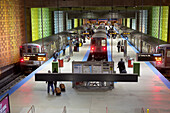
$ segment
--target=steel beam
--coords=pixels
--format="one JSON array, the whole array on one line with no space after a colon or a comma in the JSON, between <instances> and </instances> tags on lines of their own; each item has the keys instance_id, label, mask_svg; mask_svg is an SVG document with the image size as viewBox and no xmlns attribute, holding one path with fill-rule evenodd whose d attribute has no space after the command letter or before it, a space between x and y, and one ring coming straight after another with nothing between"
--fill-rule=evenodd
<instances>
[{"instance_id":1,"label":"steel beam","mask_svg":"<svg viewBox=\"0 0 170 113\"><path fill-rule=\"evenodd\" d=\"M85 73L87 74L75 73L36 73L35 76L35 81L98 81L105 82L103 81L108 82L138 82L138 75L136 74L89 74Z\"/></svg>"}]
</instances>

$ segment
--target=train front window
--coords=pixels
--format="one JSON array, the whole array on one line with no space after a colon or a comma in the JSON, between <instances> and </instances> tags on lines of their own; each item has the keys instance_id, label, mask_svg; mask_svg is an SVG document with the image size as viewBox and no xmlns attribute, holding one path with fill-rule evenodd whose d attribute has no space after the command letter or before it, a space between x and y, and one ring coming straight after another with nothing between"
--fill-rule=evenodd
<instances>
[{"instance_id":1,"label":"train front window","mask_svg":"<svg viewBox=\"0 0 170 113\"><path fill-rule=\"evenodd\" d=\"M31 53L31 48L29 48L28 51L28 53Z\"/></svg>"},{"instance_id":2,"label":"train front window","mask_svg":"<svg viewBox=\"0 0 170 113\"><path fill-rule=\"evenodd\" d=\"M95 40L93 40L95 39L91 40L91 44L94 45L95 44Z\"/></svg>"},{"instance_id":3,"label":"train front window","mask_svg":"<svg viewBox=\"0 0 170 113\"><path fill-rule=\"evenodd\" d=\"M161 53L164 58L164 50L163 49L159 49L158 52L159 53Z\"/></svg>"},{"instance_id":4,"label":"train front window","mask_svg":"<svg viewBox=\"0 0 170 113\"><path fill-rule=\"evenodd\" d=\"M39 52L39 48L35 47L37 48L33 48L33 53L38 53Z\"/></svg>"},{"instance_id":5,"label":"train front window","mask_svg":"<svg viewBox=\"0 0 170 113\"><path fill-rule=\"evenodd\" d=\"M102 46L106 46L106 40L102 40Z\"/></svg>"}]
</instances>

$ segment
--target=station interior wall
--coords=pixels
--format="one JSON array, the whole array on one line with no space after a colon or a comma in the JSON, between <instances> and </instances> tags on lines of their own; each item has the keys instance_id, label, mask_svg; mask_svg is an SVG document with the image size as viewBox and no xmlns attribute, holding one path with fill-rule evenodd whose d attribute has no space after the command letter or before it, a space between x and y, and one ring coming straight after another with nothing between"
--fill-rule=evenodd
<instances>
[{"instance_id":1,"label":"station interior wall","mask_svg":"<svg viewBox=\"0 0 170 113\"><path fill-rule=\"evenodd\" d=\"M20 61L20 55L19 46L27 41L31 40L32 41L43 38L42 37L42 33L41 16L41 9L39 8L31 8L30 11L30 18L27 13L26 15L27 19L27 23L25 23L24 4L22 0L1 0L0 5L0 26L1 30L0 31L1 34L0 39L0 68ZM146 33L149 34L157 38L158 38L158 32L159 7L155 6L153 6L144 17L147 22L148 25L143 26L143 31L150 31ZM43 18L42 16L43 22L43 37L46 37L51 35L54 34L54 16L53 12L57 9L51 8L43 8ZM161 14L160 37L161 40L168 41L168 31L170 28L168 28L169 22L169 6L162 6L161 10ZM73 27L77 27L85 23L89 20L85 19L68 19L68 15L67 17L67 25L66 29L72 29ZM133 28L137 30L137 25L139 26L139 23L137 24L137 18L136 18L131 21L128 19L123 18L119 20L119 23L121 23L125 26L127 26L127 23L132 22L130 25L132 24ZM25 26L26 24L27 28L31 27L27 31L27 37L26 39ZM147 20L146 17L150 17ZM29 22L30 20L30 25L28 25ZM65 25L60 25L63 26ZM1 69L0 72L1 74Z\"/></svg>"},{"instance_id":2,"label":"station interior wall","mask_svg":"<svg viewBox=\"0 0 170 113\"><path fill-rule=\"evenodd\" d=\"M2 71L1 68L2 67L7 66L7 65L15 63L19 61L20 59L19 55L20 57L19 47L21 44L25 42L25 20L24 9L24 5L23 0L1 0L0 3L0 75Z\"/></svg>"},{"instance_id":3,"label":"station interior wall","mask_svg":"<svg viewBox=\"0 0 170 113\"><path fill-rule=\"evenodd\" d=\"M148 34L156 38L158 38L159 24L159 17L160 7L158 6L155 6L151 7L151 10L143 10L143 14L141 10L139 11L140 13L136 13L136 15L138 14L138 18L132 19L132 21L130 21L128 17L127 19L125 18L121 19L121 23L119 20L120 25L122 22L122 25L130 28L130 24L132 24L132 29L137 30L137 28L139 28L139 32L144 32L142 33ZM168 24L170 24L169 21L170 20L169 17L169 6L163 6L161 7L160 24L160 39L166 42L168 42L168 31L170 28L168 28ZM139 23L137 23L137 19L139 19ZM133 23L128 23L131 22Z\"/></svg>"}]
</instances>

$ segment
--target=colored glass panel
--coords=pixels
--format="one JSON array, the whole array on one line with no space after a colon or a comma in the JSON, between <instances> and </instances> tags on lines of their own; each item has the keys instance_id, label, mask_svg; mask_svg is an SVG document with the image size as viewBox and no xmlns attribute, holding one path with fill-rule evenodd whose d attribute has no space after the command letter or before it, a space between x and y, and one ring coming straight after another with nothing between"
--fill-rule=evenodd
<instances>
[{"instance_id":1,"label":"colored glass panel","mask_svg":"<svg viewBox=\"0 0 170 113\"><path fill-rule=\"evenodd\" d=\"M130 27L130 18L127 18L127 27L131 28Z\"/></svg>"},{"instance_id":2,"label":"colored glass panel","mask_svg":"<svg viewBox=\"0 0 170 113\"><path fill-rule=\"evenodd\" d=\"M162 40L167 42L168 28L168 18L169 14L168 16L169 12L169 6L163 6L162 9Z\"/></svg>"},{"instance_id":3,"label":"colored glass panel","mask_svg":"<svg viewBox=\"0 0 170 113\"><path fill-rule=\"evenodd\" d=\"M74 19L74 28L77 27L78 27L78 19Z\"/></svg>"},{"instance_id":4,"label":"colored glass panel","mask_svg":"<svg viewBox=\"0 0 170 113\"><path fill-rule=\"evenodd\" d=\"M54 11L54 33L57 34L58 32L62 32L63 30L63 11Z\"/></svg>"},{"instance_id":5,"label":"colored glass panel","mask_svg":"<svg viewBox=\"0 0 170 113\"><path fill-rule=\"evenodd\" d=\"M37 39L42 39L42 21L43 23L43 37L47 37L51 35L52 35L52 24L51 20L52 14L50 10L48 9L50 8L42 8L42 13L43 17L41 19L41 8L31 8L31 18L32 34L32 41L39 40Z\"/></svg>"}]
</instances>

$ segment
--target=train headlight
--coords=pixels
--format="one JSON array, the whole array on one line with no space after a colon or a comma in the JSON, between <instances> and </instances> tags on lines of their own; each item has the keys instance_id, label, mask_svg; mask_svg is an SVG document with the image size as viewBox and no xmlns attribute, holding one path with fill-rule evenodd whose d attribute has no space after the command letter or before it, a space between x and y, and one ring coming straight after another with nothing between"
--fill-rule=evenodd
<instances>
[{"instance_id":1,"label":"train headlight","mask_svg":"<svg viewBox=\"0 0 170 113\"><path fill-rule=\"evenodd\" d=\"M31 58L29 57L23 57L25 58L22 60L27 61Z\"/></svg>"},{"instance_id":2,"label":"train headlight","mask_svg":"<svg viewBox=\"0 0 170 113\"><path fill-rule=\"evenodd\" d=\"M47 59L44 57L38 57L38 61L45 61Z\"/></svg>"}]
</instances>

